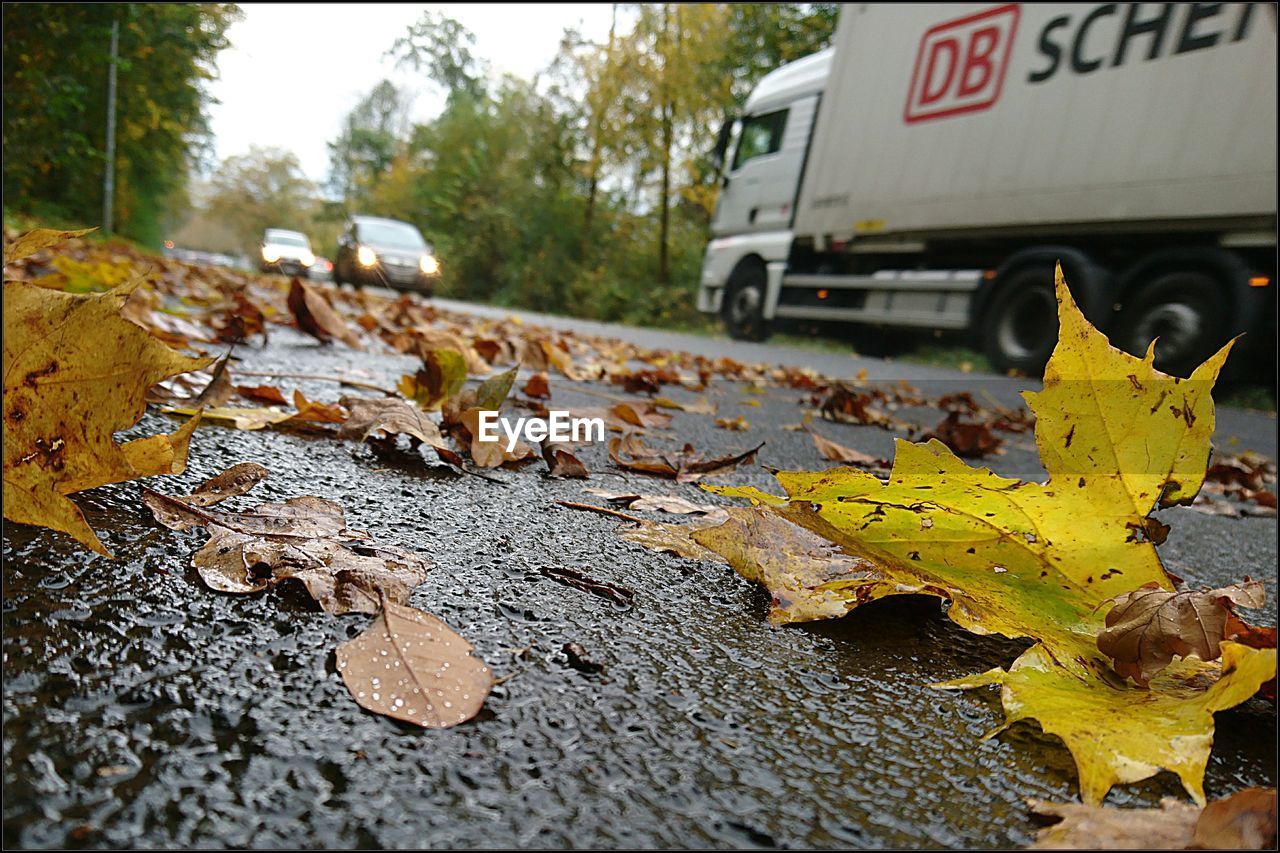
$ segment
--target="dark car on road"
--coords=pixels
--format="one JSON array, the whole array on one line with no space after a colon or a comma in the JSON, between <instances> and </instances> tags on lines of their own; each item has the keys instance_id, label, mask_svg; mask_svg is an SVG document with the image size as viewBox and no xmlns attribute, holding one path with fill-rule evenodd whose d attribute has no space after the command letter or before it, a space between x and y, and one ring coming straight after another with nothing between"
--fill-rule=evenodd
<instances>
[{"instance_id":1,"label":"dark car on road","mask_svg":"<svg viewBox=\"0 0 1280 853\"><path fill-rule=\"evenodd\" d=\"M428 296L432 295L439 271L439 265L433 250L415 226L406 222L370 216L356 216L351 219L341 235L332 273L335 284L350 283L357 287L368 285L384 286L399 290L415 290Z\"/></svg>"}]
</instances>

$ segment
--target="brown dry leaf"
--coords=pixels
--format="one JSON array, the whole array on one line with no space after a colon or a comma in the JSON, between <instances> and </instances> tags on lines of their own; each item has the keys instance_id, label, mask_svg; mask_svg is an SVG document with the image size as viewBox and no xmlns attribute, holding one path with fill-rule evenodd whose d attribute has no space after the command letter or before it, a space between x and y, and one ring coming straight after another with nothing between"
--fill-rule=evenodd
<instances>
[{"instance_id":1,"label":"brown dry leaf","mask_svg":"<svg viewBox=\"0 0 1280 853\"><path fill-rule=\"evenodd\" d=\"M433 447L444 446L444 440L437 425L423 412L400 399L392 398L372 398L345 396L340 399L340 404L351 412L348 418L338 432L338 438L366 440L404 434Z\"/></svg>"},{"instance_id":2,"label":"brown dry leaf","mask_svg":"<svg viewBox=\"0 0 1280 853\"><path fill-rule=\"evenodd\" d=\"M1057 821L1053 825L1040 829L1030 849L1275 849L1278 813L1275 789L1249 788L1209 803L1204 808L1182 803L1171 797L1162 798L1160 808L1118 808L1069 803L1053 803L1032 799L1026 801L1034 814Z\"/></svg>"},{"instance_id":3,"label":"brown dry leaf","mask_svg":"<svg viewBox=\"0 0 1280 853\"><path fill-rule=\"evenodd\" d=\"M811 436L818 451L825 459L867 468L889 470L891 463L887 460L883 460L840 444L824 437L812 429L809 417L805 417L801 427Z\"/></svg>"},{"instance_id":4,"label":"brown dry leaf","mask_svg":"<svg viewBox=\"0 0 1280 853\"><path fill-rule=\"evenodd\" d=\"M51 229L35 229L23 234L13 241L5 244L3 260L5 265L17 260L25 258L43 249L57 245L69 239L79 237L97 229L91 228L79 230L63 231Z\"/></svg>"},{"instance_id":5,"label":"brown dry leaf","mask_svg":"<svg viewBox=\"0 0 1280 853\"><path fill-rule=\"evenodd\" d=\"M339 404L329 404L308 400L301 391L295 390L293 396L294 405L297 411L292 420L322 423L333 423L340 424L345 423L347 417Z\"/></svg>"},{"instance_id":6,"label":"brown dry leaf","mask_svg":"<svg viewBox=\"0 0 1280 853\"><path fill-rule=\"evenodd\" d=\"M610 439L609 453L612 460L621 468L673 478L678 482L693 482L705 476L731 469L742 463L751 461L764 442L740 454L706 459L697 454L691 445L686 444L677 456L672 456L645 445L637 434L628 434L620 438Z\"/></svg>"},{"instance_id":7,"label":"brown dry leaf","mask_svg":"<svg viewBox=\"0 0 1280 853\"><path fill-rule=\"evenodd\" d=\"M294 418L294 413L273 408L251 407L218 407L199 410L186 406L163 406L162 411L173 414L193 416L200 412L202 420L231 426L237 429L250 431L285 422Z\"/></svg>"},{"instance_id":8,"label":"brown dry leaf","mask_svg":"<svg viewBox=\"0 0 1280 853\"><path fill-rule=\"evenodd\" d=\"M1098 650L1113 659L1116 672L1144 685L1176 657L1194 655L1207 662L1220 658L1220 643L1243 631L1245 626L1234 614L1233 607L1257 608L1263 604L1265 593L1261 581L1246 582L1211 591L1170 592L1152 583L1112 599L1116 603L1106 615L1104 630L1097 637Z\"/></svg>"},{"instance_id":9,"label":"brown dry leaf","mask_svg":"<svg viewBox=\"0 0 1280 853\"><path fill-rule=\"evenodd\" d=\"M1186 849L1192 844L1196 822L1202 811L1195 805L1183 803L1172 797L1164 797L1159 808L1137 809L1085 805L1080 803L1053 803L1032 799L1027 801L1032 812L1059 821L1039 830L1035 842L1027 849Z\"/></svg>"},{"instance_id":10,"label":"brown dry leaf","mask_svg":"<svg viewBox=\"0 0 1280 853\"><path fill-rule=\"evenodd\" d=\"M837 383L819 404L819 408L823 417L840 423L869 424L889 429L894 426L895 421L883 411L873 405L874 401L873 395L867 392L859 393L844 385Z\"/></svg>"},{"instance_id":11,"label":"brown dry leaf","mask_svg":"<svg viewBox=\"0 0 1280 853\"><path fill-rule=\"evenodd\" d=\"M489 667L473 654L472 645L435 616L385 599L380 614L361 635L340 645L336 651L338 672L357 703L368 710L427 728L445 728L464 722L478 714L494 683Z\"/></svg>"},{"instance_id":12,"label":"brown dry leaf","mask_svg":"<svg viewBox=\"0 0 1280 853\"><path fill-rule=\"evenodd\" d=\"M543 370L532 375L526 383L522 390L523 394L528 397L540 399L548 399L551 395L547 375Z\"/></svg>"},{"instance_id":13,"label":"brown dry leaf","mask_svg":"<svg viewBox=\"0 0 1280 853\"><path fill-rule=\"evenodd\" d=\"M542 447L542 455L548 466L548 476L564 478L585 479L589 478L589 473L585 466L578 457L568 450L561 448L550 442L543 442Z\"/></svg>"},{"instance_id":14,"label":"brown dry leaf","mask_svg":"<svg viewBox=\"0 0 1280 853\"><path fill-rule=\"evenodd\" d=\"M1207 804L1196 823L1191 847L1201 849L1275 849L1277 841L1277 794L1274 788L1249 788Z\"/></svg>"},{"instance_id":15,"label":"brown dry leaf","mask_svg":"<svg viewBox=\"0 0 1280 853\"><path fill-rule=\"evenodd\" d=\"M975 423L961 420L961 414L957 411L952 411L935 427L933 432L921 437L923 442L933 437L945 444L959 456L969 458L980 458L994 452L1000 447L1002 440L993 432L991 423L985 422Z\"/></svg>"},{"instance_id":16,"label":"brown dry leaf","mask_svg":"<svg viewBox=\"0 0 1280 853\"><path fill-rule=\"evenodd\" d=\"M877 565L871 560L847 551L816 533L760 509L734 507L727 511L728 520L722 525L688 531L693 541L720 555L745 578L763 584L773 596L768 622L776 625L842 616L860 604L875 597L876 588L887 583Z\"/></svg>"},{"instance_id":17,"label":"brown dry leaf","mask_svg":"<svg viewBox=\"0 0 1280 853\"><path fill-rule=\"evenodd\" d=\"M634 527L621 527L616 531L619 537L660 553L668 553L688 559L723 564L728 564L725 558L695 541L692 534L701 529L718 526L724 522L722 518L713 516L709 518L696 518L689 523L644 522Z\"/></svg>"},{"instance_id":18,"label":"brown dry leaf","mask_svg":"<svg viewBox=\"0 0 1280 853\"><path fill-rule=\"evenodd\" d=\"M704 515L723 514L723 509L715 506L696 504L678 496L646 495L631 493L617 493L602 489L588 487L584 491L602 498L611 504L628 508L638 511L655 511L681 515Z\"/></svg>"},{"instance_id":19,"label":"brown dry leaf","mask_svg":"<svg viewBox=\"0 0 1280 853\"><path fill-rule=\"evenodd\" d=\"M699 397L692 402L681 403L666 397L658 396L652 400L653 405L662 408L668 408L693 413L712 415L717 414L717 407L704 396Z\"/></svg>"},{"instance_id":20,"label":"brown dry leaf","mask_svg":"<svg viewBox=\"0 0 1280 853\"><path fill-rule=\"evenodd\" d=\"M284 405L287 401L283 394L278 388L268 385L259 385L255 386L235 386L236 393L245 398L259 402Z\"/></svg>"},{"instance_id":21,"label":"brown dry leaf","mask_svg":"<svg viewBox=\"0 0 1280 853\"><path fill-rule=\"evenodd\" d=\"M268 469L258 463L241 463L231 467L200 485L191 495L181 499L195 506L206 507L214 505L228 498L244 495L268 477Z\"/></svg>"},{"instance_id":22,"label":"brown dry leaf","mask_svg":"<svg viewBox=\"0 0 1280 853\"><path fill-rule=\"evenodd\" d=\"M659 411L655 405L635 402L623 402L613 406L610 411L614 416L624 423L644 428L666 428L670 423L672 417Z\"/></svg>"},{"instance_id":23,"label":"brown dry leaf","mask_svg":"<svg viewBox=\"0 0 1280 853\"><path fill-rule=\"evenodd\" d=\"M506 450L507 442L506 437L500 433L497 441L480 441L479 419L482 412L493 410L472 407L461 413L458 422L465 430L469 440L469 451L473 461L479 468L495 468L507 463L520 462L534 457L534 451L522 441L517 441L512 451Z\"/></svg>"},{"instance_id":24,"label":"brown dry leaf","mask_svg":"<svg viewBox=\"0 0 1280 853\"><path fill-rule=\"evenodd\" d=\"M206 526L211 538L191 559L203 580L214 590L240 594L257 592L286 579L297 579L324 610L334 614L378 611L380 592L394 602L407 601L410 591L425 579L429 563L419 555L398 548L370 543L368 533L346 528L343 509L334 502L314 496L293 497L282 504L266 503L246 512L234 513L199 508L186 498L172 498L144 488L143 500L160 523L177 531Z\"/></svg>"},{"instance_id":25,"label":"brown dry leaf","mask_svg":"<svg viewBox=\"0 0 1280 853\"><path fill-rule=\"evenodd\" d=\"M234 292L232 296L233 305L225 310L211 322L217 340L228 343L244 343L253 335L262 334L264 345L267 340L266 318L262 309L241 292Z\"/></svg>"},{"instance_id":26,"label":"brown dry leaf","mask_svg":"<svg viewBox=\"0 0 1280 853\"><path fill-rule=\"evenodd\" d=\"M14 522L39 525L64 532L101 554L109 554L68 495L91 488L157 474L180 473L185 470L188 442L197 422L193 419L171 435L160 435L117 444L113 435L138 423L145 411L145 391L165 378L204 367L211 360L182 357L119 314L137 283L100 294L68 294L17 281L4 283L4 517ZM8 260L17 257L18 247L47 243L20 240L6 249Z\"/></svg>"},{"instance_id":27,"label":"brown dry leaf","mask_svg":"<svg viewBox=\"0 0 1280 853\"><path fill-rule=\"evenodd\" d=\"M325 343L335 338L342 341L354 349L362 349L358 336L334 310L324 296L316 289L296 278L292 278L287 304L294 316L299 329Z\"/></svg>"},{"instance_id":28,"label":"brown dry leaf","mask_svg":"<svg viewBox=\"0 0 1280 853\"><path fill-rule=\"evenodd\" d=\"M749 421L740 415L735 418L717 418L715 421L715 427L732 431L746 431L749 427Z\"/></svg>"}]
</instances>

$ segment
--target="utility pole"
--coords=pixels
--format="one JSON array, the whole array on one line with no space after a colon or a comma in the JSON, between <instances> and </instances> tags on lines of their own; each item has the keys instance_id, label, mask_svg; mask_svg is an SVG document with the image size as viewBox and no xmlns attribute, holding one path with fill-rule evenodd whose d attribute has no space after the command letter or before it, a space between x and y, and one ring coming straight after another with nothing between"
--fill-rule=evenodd
<instances>
[{"instance_id":1,"label":"utility pole","mask_svg":"<svg viewBox=\"0 0 1280 853\"><path fill-rule=\"evenodd\" d=\"M107 108L107 119L105 152L106 166L104 178L104 191L102 221L102 230L104 234L111 234L113 225L113 212L115 168L117 63L118 53L118 40L119 24L118 19L112 22L110 42L110 63L108 73Z\"/></svg>"}]
</instances>

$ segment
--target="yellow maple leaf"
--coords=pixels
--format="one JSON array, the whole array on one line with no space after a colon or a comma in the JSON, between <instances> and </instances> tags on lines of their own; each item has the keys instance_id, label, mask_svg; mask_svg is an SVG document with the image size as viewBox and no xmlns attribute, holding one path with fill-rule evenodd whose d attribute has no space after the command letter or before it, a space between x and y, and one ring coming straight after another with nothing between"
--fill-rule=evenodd
<instances>
[{"instance_id":1,"label":"yellow maple leaf","mask_svg":"<svg viewBox=\"0 0 1280 853\"><path fill-rule=\"evenodd\" d=\"M75 504L65 496L82 490L156 474L179 473L185 470L187 447L197 419L192 419L171 435L158 435L117 444L112 435L137 423L145 412L145 391L161 379L206 366L212 360L183 357L119 315L137 282L100 294L67 294L20 282L4 282L4 517L16 522L39 525L65 532L97 552L110 556ZM56 242L54 236L26 236L5 249L6 262Z\"/></svg>"},{"instance_id":2,"label":"yellow maple leaf","mask_svg":"<svg viewBox=\"0 0 1280 853\"><path fill-rule=\"evenodd\" d=\"M1077 761L1084 800L1099 802L1113 784L1147 778L1163 768L1177 772L1190 795L1203 802L1202 777L1212 738L1212 712L1242 702L1275 673L1275 650L1234 649L1222 662L1181 661L1144 690L1125 683L1095 647L1106 601L1148 583L1173 589L1152 541L1152 509L1192 499L1203 482L1214 418L1210 389L1230 349L1229 343L1185 381L1155 371L1151 350L1141 359L1113 348L1077 309L1059 269L1056 278L1061 332L1040 392L1025 395L1037 416L1036 438L1049 479L1043 483L1022 482L970 467L937 440L918 445L900 440L888 483L856 468L777 473L785 499L748 488L717 488L719 494L751 498L757 507L734 514L725 526L689 531L692 540L722 556L745 577L766 584L774 599L769 620L778 623L839 616L868 601L896 594L932 594L950 602L949 617L970 631L1037 640L1010 668L939 686L966 687L999 682L1008 721L1033 718L1067 744ZM839 555L814 547L815 540L840 545Z\"/></svg>"}]
</instances>

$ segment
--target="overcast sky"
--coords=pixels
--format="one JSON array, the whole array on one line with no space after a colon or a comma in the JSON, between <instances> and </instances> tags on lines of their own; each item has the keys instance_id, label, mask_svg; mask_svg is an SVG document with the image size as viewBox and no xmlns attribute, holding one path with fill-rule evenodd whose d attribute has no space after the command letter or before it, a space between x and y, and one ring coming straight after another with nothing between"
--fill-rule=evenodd
<instances>
[{"instance_id":1,"label":"overcast sky","mask_svg":"<svg viewBox=\"0 0 1280 853\"><path fill-rule=\"evenodd\" d=\"M579 27L588 38L603 40L608 32L612 4L458 4L416 5L378 4L242 4L244 18L228 30L232 46L218 56L219 79L209 89L218 102L210 110L218 158L245 153L252 144L293 150L310 179L322 183L328 171L327 142L335 137L343 117L380 79L388 78L414 95L414 118L419 121L435 116L443 106L444 96L431 82L409 70L397 70L385 52L426 9L435 9L459 21L476 36L475 54L488 61L494 70L530 79L554 58L565 27Z\"/></svg>"}]
</instances>

